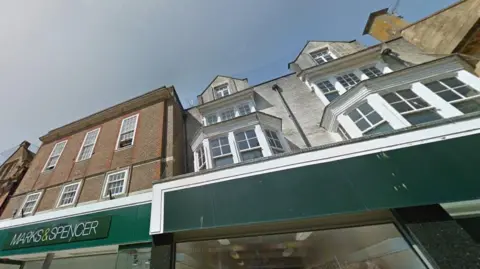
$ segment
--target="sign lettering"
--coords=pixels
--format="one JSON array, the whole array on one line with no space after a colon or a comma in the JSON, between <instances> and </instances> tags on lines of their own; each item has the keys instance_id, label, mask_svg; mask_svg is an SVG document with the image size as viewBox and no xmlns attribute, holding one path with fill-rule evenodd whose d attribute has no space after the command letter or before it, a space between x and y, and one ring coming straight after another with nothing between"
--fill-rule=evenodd
<instances>
[{"instance_id":1,"label":"sign lettering","mask_svg":"<svg viewBox=\"0 0 480 269\"><path fill-rule=\"evenodd\" d=\"M46 225L42 227L28 229L24 229L17 231L10 231L3 247L4 250L14 249L47 245L99 239L108 237L108 233L110 228L111 216L80 220L65 220L65 222L57 224Z\"/></svg>"}]
</instances>

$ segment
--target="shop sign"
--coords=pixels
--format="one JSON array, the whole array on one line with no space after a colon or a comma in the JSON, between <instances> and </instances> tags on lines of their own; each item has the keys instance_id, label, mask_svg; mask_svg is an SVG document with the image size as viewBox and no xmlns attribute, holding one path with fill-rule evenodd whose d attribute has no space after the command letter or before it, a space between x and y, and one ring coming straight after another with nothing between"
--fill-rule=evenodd
<instances>
[{"instance_id":1,"label":"shop sign","mask_svg":"<svg viewBox=\"0 0 480 269\"><path fill-rule=\"evenodd\" d=\"M56 244L74 242L104 238L108 237L111 221L111 216L104 216L106 217L101 217L85 219L66 220L63 222L51 224L50 225L46 224L43 226L36 226L35 228L12 231L9 232L4 243L3 250L7 250Z\"/></svg>"}]
</instances>

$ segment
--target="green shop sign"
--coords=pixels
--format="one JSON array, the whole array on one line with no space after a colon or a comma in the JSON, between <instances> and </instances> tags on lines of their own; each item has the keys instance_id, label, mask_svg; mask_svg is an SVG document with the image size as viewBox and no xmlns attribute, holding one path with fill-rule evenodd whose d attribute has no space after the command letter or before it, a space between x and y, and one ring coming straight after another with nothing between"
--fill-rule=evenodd
<instances>
[{"instance_id":1,"label":"green shop sign","mask_svg":"<svg viewBox=\"0 0 480 269\"><path fill-rule=\"evenodd\" d=\"M67 220L63 223L52 224L33 229L10 231L8 234L3 247L3 250L7 250L57 244L105 238L108 237L111 221L111 216L105 216L101 217L84 219Z\"/></svg>"}]
</instances>

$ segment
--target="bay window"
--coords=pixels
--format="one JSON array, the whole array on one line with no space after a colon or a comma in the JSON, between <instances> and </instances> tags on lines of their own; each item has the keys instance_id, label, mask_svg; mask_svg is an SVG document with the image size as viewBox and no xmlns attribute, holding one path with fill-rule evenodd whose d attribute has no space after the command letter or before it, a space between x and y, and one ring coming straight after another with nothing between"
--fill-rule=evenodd
<instances>
[{"instance_id":1,"label":"bay window","mask_svg":"<svg viewBox=\"0 0 480 269\"><path fill-rule=\"evenodd\" d=\"M234 163L233 162L233 158L229 143L228 138L227 136L224 136L213 139L210 140L210 146L212 155L213 167L217 167Z\"/></svg>"},{"instance_id":2,"label":"bay window","mask_svg":"<svg viewBox=\"0 0 480 269\"><path fill-rule=\"evenodd\" d=\"M461 81L455 77L452 77L431 82L424 85L426 86L440 97L455 107L463 113L466 114L478 111L480 110L480 93L476 90L465 84Z\"/></svg>"},{"instance_id":3,"label":"bay window","mask_svg":"<svg viewBox=\"0 0 480 269\"><path fill-rule=\"evenodd\" d=\"M408 121L413 125L427 122L443 118L436 112L436 109L429 104L410 89L405 89L385 94L382 97L398 112Z\"/></svg>"},{"instance_id":4,"label":"bay window","mask_svg":"<svg viewBox=\"0 0 480 269\"><path fill-rule=\"evenodd\" d=\"M360 130L365 135L389 131L393 130L389 123L384 120L369 104L365 102L361 105L347 114L350 118Z\"/></svg>"},{"instance_id":5,"label":"bay window","mask_svg":"<svg viewBox=\"0 0 480 269\"><path fill-rule=\"evenodd\" d=\"M277 154L282 153L285 151L279 138L276 132L266 129L265 130L265 134L268 142L272 150L272 153Z\"/></svg>"},{"instance_id":6,"label":"bay window","mask_svg":"<svg viewBox=\"0 0 480 269\"><path fill-rule=\"evenodd\" d=\"M243 161L254 159L261 157L263 157L262 150L254 130L250 130L246 131L238 132L235 135L235 139L239 150L239 154Z\"/></svg>"}]
</instances>

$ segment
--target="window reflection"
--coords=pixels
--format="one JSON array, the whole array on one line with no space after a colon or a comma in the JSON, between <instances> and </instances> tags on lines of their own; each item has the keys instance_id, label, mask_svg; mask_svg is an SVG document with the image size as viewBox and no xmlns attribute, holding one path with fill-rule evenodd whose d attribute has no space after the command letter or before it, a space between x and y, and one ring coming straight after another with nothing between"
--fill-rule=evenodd
<instances>
[{"instance_id":1,"label":"window reflection","mask_svg":"<svg viewBox=\"0 0 480 269\"><path fill-rule=\"evenodd\" d=\"M236 238L226 238L215 240L179 243L177 244L176 269L204 269L208 268L223 269L274 269L278 268L315 269L339 268L346 269L383 269L396 268L415 269L425 268L420 260L412 250L393 224L380 225L319 231L310 231L295 233Z\"/></svg>"}]
</instances>

